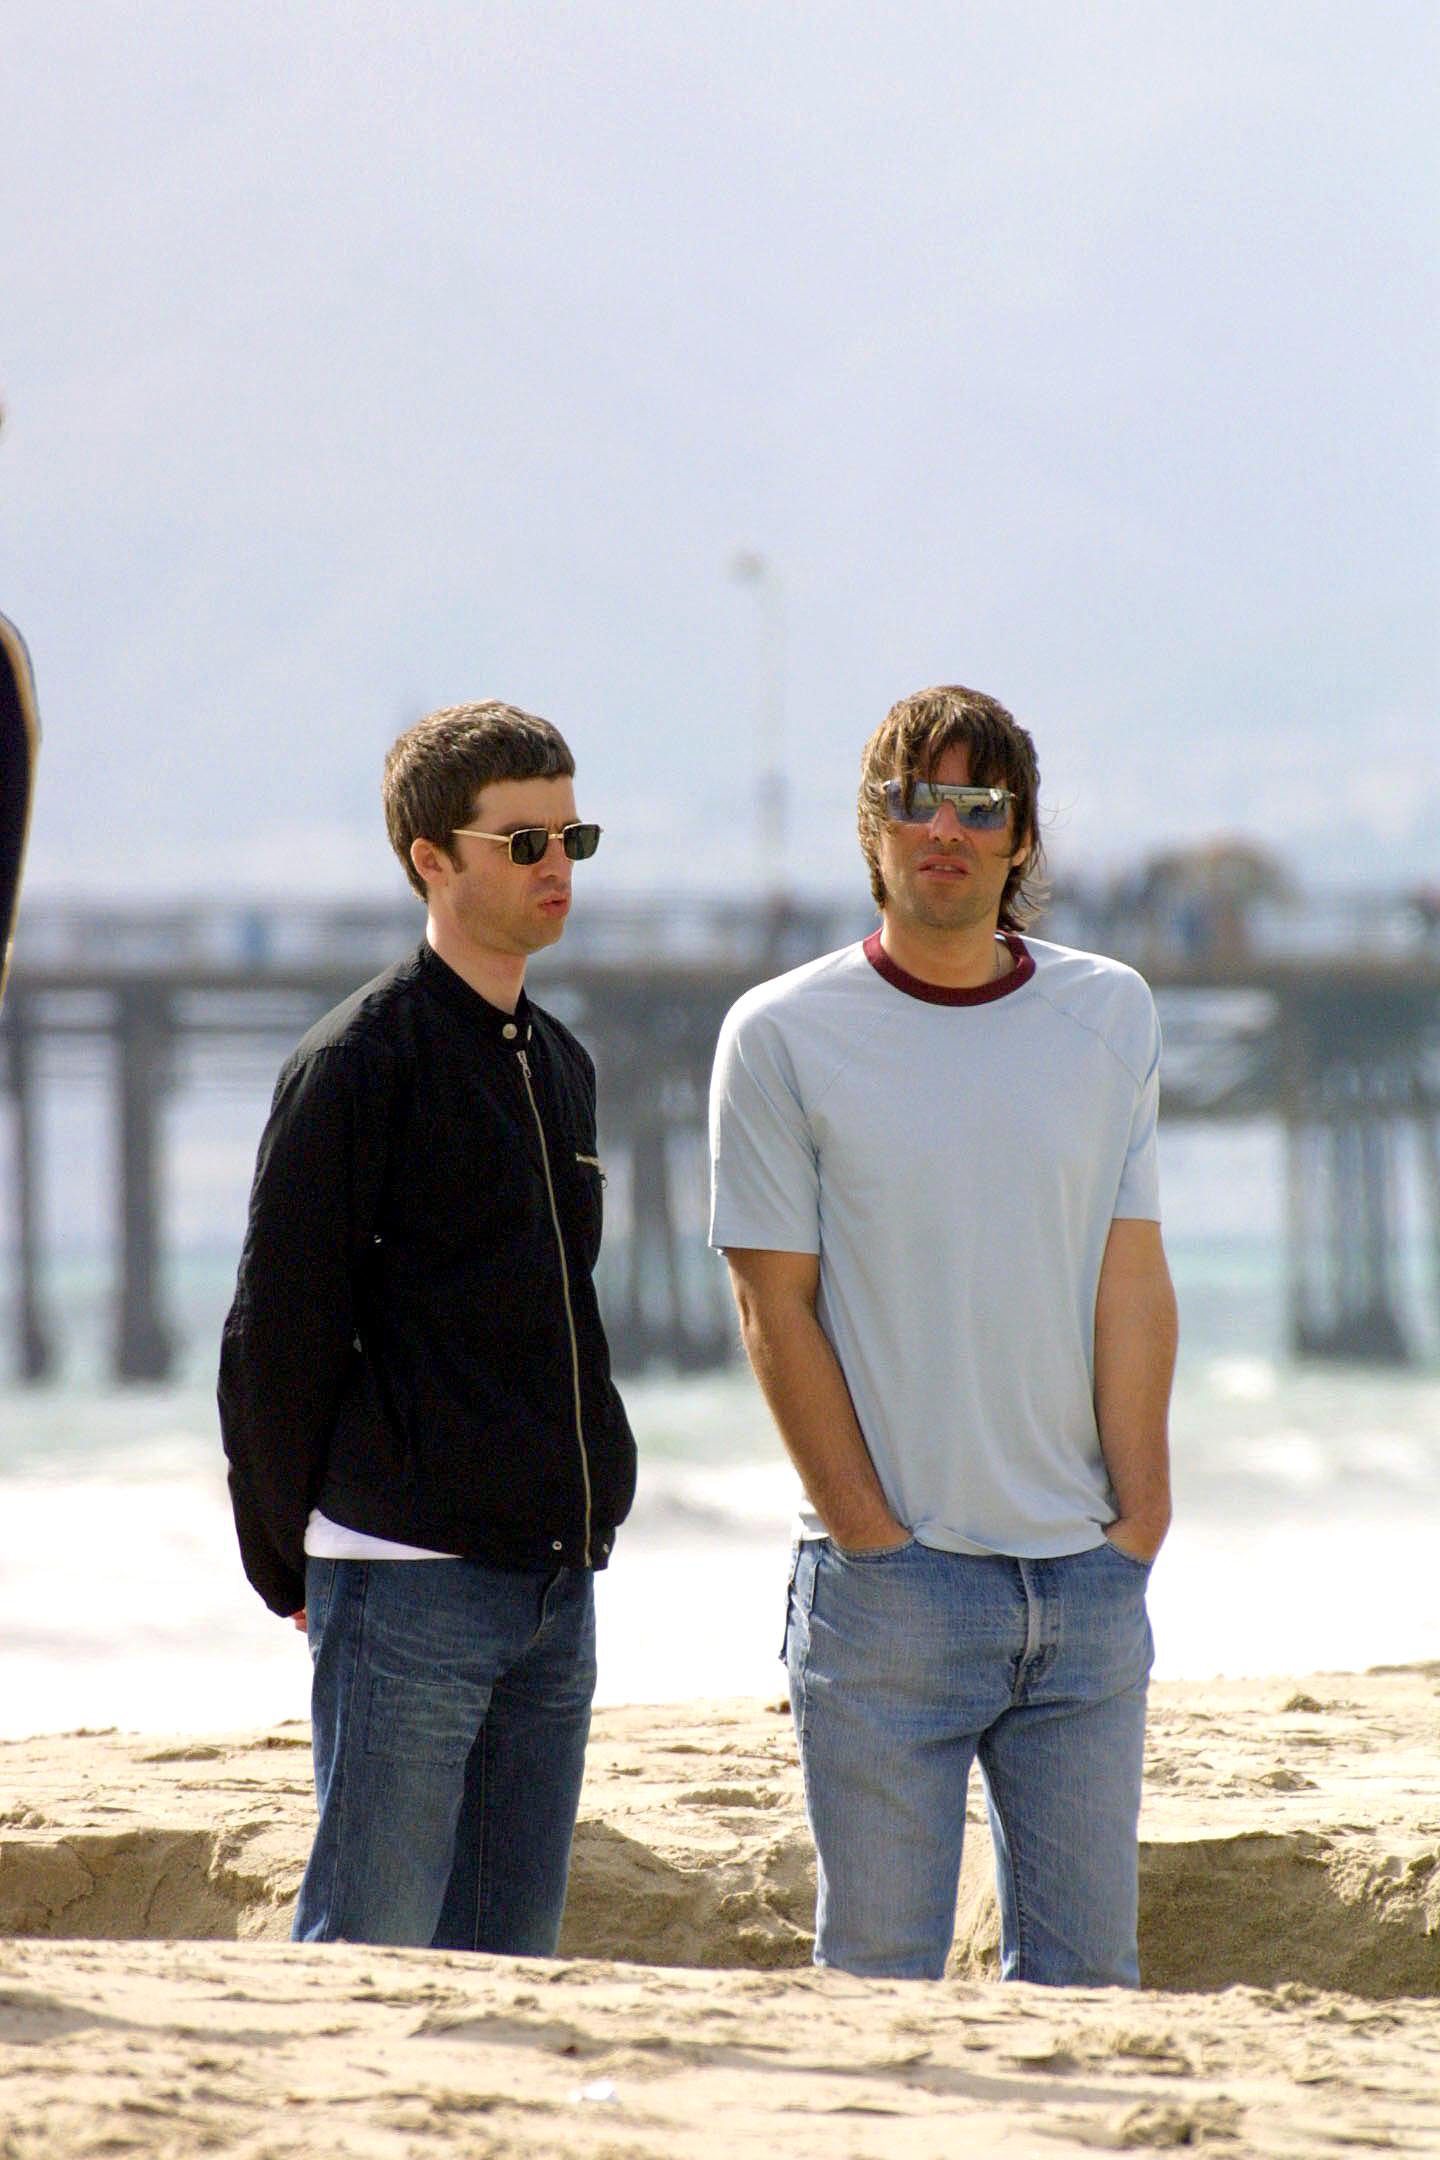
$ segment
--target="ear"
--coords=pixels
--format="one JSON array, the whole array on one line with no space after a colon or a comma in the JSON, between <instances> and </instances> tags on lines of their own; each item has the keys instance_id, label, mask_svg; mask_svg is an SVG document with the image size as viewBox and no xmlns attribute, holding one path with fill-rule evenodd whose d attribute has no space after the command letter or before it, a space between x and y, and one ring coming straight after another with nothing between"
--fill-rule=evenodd
<instances>
[{"instance_id":1,"label":"ear","mask_svg":"<svg viewBox=\"0 0 1440 2160\"><path fill-rule=\"evenodd\" d=\"M412 842L410 850L410 860L417 873L428 888L431 884L444 882L445 874L454 867L444 851L432 840L421 837Z\"/></svg>"}]
</instances>

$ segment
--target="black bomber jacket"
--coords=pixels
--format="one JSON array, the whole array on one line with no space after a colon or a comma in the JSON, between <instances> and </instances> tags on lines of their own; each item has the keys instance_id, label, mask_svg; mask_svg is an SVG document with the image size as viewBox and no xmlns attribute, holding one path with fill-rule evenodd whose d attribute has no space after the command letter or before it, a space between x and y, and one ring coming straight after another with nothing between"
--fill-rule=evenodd
<instances>
[{"instance_id":1,"label":"black bomber jacket","mask_svg":"<svg viewBox=\"0 0 1440 2160\"><path fill-rule=\"evenodd\" d=\"M593 1063L573 1035L523 995L513 1015L491 1006L426 946L354 994L311 1029L282 1070L261 1144L234 1301L223 1330L218 1405L245 1573L278 1614L304 1606L304 1530L312 1506L348 1529L509 1567L604 1567L634 1493L635 1447L610 1367L593 1281L602 1227Z\"/></svg>"}]
</instances>

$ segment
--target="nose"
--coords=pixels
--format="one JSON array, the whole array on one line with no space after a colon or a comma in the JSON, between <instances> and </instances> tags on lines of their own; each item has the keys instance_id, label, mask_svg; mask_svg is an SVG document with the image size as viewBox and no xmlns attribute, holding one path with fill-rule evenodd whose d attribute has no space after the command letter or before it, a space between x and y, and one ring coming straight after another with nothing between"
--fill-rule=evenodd
<instances>
[{"instance_id":1,"label":"nose","mask_svg":"<svg viewBox=\"0 0 1440 2160\"><path fill-rule=\"evenodd\" d=\"M942 801L930 823L929 830L934 837L943 840L964 837L967 831L954 804L948 801Z\"/></svg>"}]
</instances>

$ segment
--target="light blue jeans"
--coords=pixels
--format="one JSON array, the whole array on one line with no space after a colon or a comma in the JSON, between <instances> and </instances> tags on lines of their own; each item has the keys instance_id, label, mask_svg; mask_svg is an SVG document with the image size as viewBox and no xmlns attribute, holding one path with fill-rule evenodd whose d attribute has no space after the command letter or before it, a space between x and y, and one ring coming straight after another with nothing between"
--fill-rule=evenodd
<instances>
[{"instance_id":1,"label":"light blue jeans","mask_svg":"<svg viewBox=\"0 0 1440 2160\"><path fill-rule=\"evenodd\" d=\"M1144 1601L1148 1569L1109 1544L1062 1558L1035 1560L953 1554L912 1542L890 1553L852 1556L823 1538L802 1544L794 1558L786 1635L786 1659L818 1870L815 1962L865 1976L941 1977L952 1941L970 1769L979 1756L997 1861L1004 1978L1054 1984L1137 1986L1137 1843L1147 1683L1154 1650Z\"/></svg>"},{"instance_id":2,"label":"light blue jeans","mask_svg":"<svg viewBox=\"0 0 1440 2160\"><path fill-rule=\"evenodd\" d=\"M311 1560L306 1564L307 1624L313 1661L312 1726L319 1822L291 1929L294 1940L333 1940L540 1955L554 1954L562 1918L595 1678L593 1575L585 1570L511 1571L470 1561Z\"/></svg>"}]
</instances>

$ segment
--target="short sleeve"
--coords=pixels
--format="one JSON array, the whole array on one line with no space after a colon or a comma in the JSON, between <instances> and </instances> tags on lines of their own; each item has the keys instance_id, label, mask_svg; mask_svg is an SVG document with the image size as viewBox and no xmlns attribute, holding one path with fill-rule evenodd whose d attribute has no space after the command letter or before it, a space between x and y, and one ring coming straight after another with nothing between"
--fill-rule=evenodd
<instances>
[{"instance_id":1,"label":"short sleeve","mask_svg":"<svg viewBox=\"0 0 1440 2160\"><path fill-rule=\"evenodd\" d=\"M1132 1113L1128 1142L1113 1213L1115 1219L1160 1220L1157 1142L1161 1049L1160 1021L1147 991L1150 1042L1148 1065L1137 1092Z\"/></svg>"},{"instance_id":2,"label":"short sleeve","mask_svg":"<svg viewBox=\"0 0 1440 2160\"><path fill-rule=\"evenodd\" d=\"M712 1246L808 1253L819 1253L819 1169L816 1150L789 1053L772 1014L746 1009L744 1001L727 1016L717 1047L710 1092L712 1207L709 1240Z\"/></svg>"}]
</instances>

